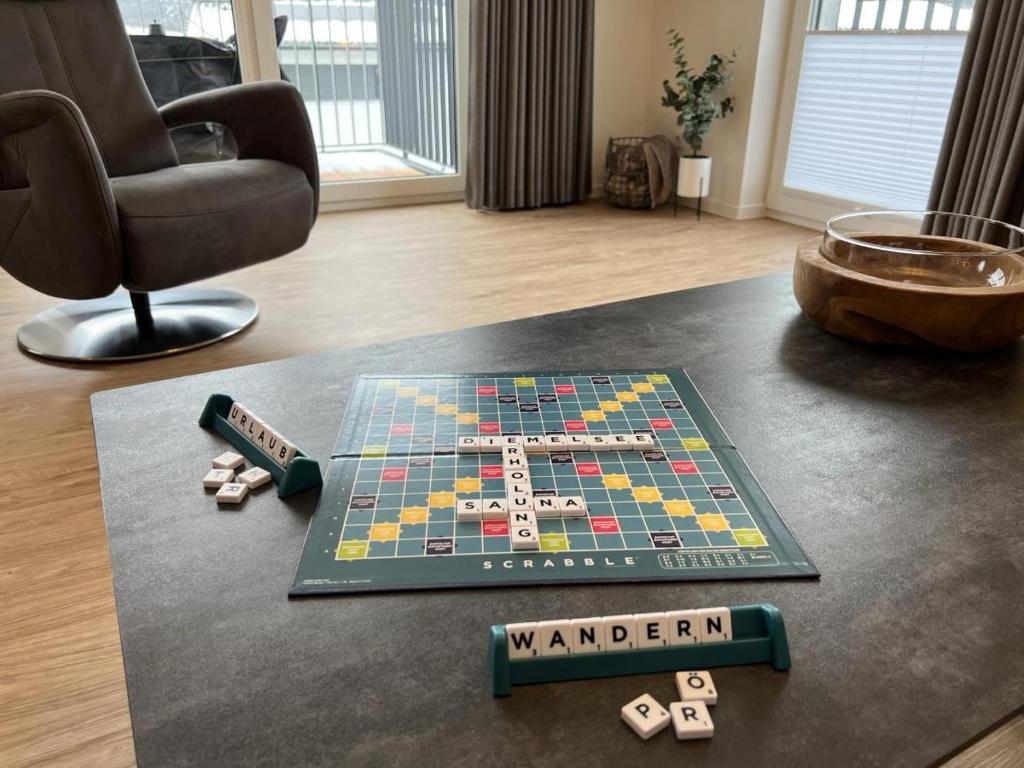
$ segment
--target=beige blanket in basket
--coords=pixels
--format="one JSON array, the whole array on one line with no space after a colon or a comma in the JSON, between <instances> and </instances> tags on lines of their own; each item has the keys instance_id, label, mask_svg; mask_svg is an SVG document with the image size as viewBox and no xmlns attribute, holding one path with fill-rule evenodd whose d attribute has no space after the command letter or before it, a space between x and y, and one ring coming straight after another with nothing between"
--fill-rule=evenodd
<instances>
[{"instance_id":1,"label":"beige blanket in basket","mask_svg":"<svg viewBox=\"0 0 1024 768\"><path fill-rule=\"evenodd\" d=\"M673 192L678 160L678 149L671 138L661 135L648 138L644 143L643 148L647 166L651 203L652 209L670 199Z\"/></svg>"}]
</instances>

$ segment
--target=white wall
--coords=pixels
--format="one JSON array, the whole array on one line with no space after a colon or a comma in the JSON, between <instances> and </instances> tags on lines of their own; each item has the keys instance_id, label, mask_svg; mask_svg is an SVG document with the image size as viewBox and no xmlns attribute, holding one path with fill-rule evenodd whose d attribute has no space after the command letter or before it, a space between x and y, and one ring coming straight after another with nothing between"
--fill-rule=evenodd
<instances>
[{"instance_id":1,"label":"white wall","mask_svg":"<svg viewBox=\"0 0 1024 768\"><path fill-rule=\"evenodd\" d=\"M710 211L736 219L762 215L769 176L776 113L785 58L793 0L596 0L594 103L594 186L599 189L603 178L605 148L609 136L664 134L677 137L676 112L661 106L662 80L673 77L672 53L667 44L667 30L674 27L686 39L686 53L692 69L701 70L712 53L727 54L736 48L740 59L732 66L733 80L725 93L734 96L735 112L714 123L703 151L713 156L711 187L705 206Z\"/></svg>"}]
</instances>

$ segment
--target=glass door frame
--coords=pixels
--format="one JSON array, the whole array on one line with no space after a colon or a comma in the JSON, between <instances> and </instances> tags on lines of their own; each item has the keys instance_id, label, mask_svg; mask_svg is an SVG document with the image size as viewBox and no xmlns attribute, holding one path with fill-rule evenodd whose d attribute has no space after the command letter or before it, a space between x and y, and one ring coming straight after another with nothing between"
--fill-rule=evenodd
<instances>
[{"instance_id":1,"label":"glass door frame","mask_svg":"<svg viewBox=\"0 0 1024 768\"><path fill-rule=\"evenodd\" d=\"M455 48L454 53L455 73L457 168L455 173L435 176L321 182L321 211L464 199L465 185L466 140L468 125L468 93L469 10L471 0L453 0L455 9ZM272 0L233 0L235 24L243 82L280 80L280 67L274 29Z\"/></svg>"}]
</instances>

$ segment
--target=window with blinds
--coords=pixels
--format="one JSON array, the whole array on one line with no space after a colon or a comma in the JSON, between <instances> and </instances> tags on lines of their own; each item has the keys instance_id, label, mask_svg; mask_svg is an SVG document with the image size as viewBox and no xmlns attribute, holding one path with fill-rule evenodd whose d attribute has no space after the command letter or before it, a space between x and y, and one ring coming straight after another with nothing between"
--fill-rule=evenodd
<instances>
[{"instance_id":1,"label":"window with blinds","mask_svg":"<svg viewBox=\"0 0 1024 768\"><path fill-rule=\"evenodd\" d=\"M962 55L973 4L968 0L823 0L812 4L809 29L806 34L784 178L785 187L883 208L918 210L925 208Z\"/></svg>"}]
</instances>

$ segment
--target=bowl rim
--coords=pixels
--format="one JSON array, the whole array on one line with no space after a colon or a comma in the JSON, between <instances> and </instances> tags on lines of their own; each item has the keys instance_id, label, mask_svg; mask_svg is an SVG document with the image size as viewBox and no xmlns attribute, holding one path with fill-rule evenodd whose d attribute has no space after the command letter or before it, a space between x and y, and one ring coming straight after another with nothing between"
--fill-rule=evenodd
<instances>
[{"instance_id":1,"label":"bowl rim","mask_svg":"<svg viewBox=\"0 0 1024 768\"><path fill-rule=\"evenodd\" d=\"M834 215L826 219L824 237L841 241L853 246L891 253L896 253L919 256L948 256L950 252L924 250L880 245L837 232L833 228L833 223L862 216L883 215L902 217L925 217L931 215L940 215L997 225L1017 233L1024 240L1024 228L994 219L975 215L931 210L922 211L916 210L879 210L875 211L854 211ZM991 258L997 256L1024 256L1024 244L1017 248L974 252L960 252L961 256Z\"/></svg>"}]
</instances>

